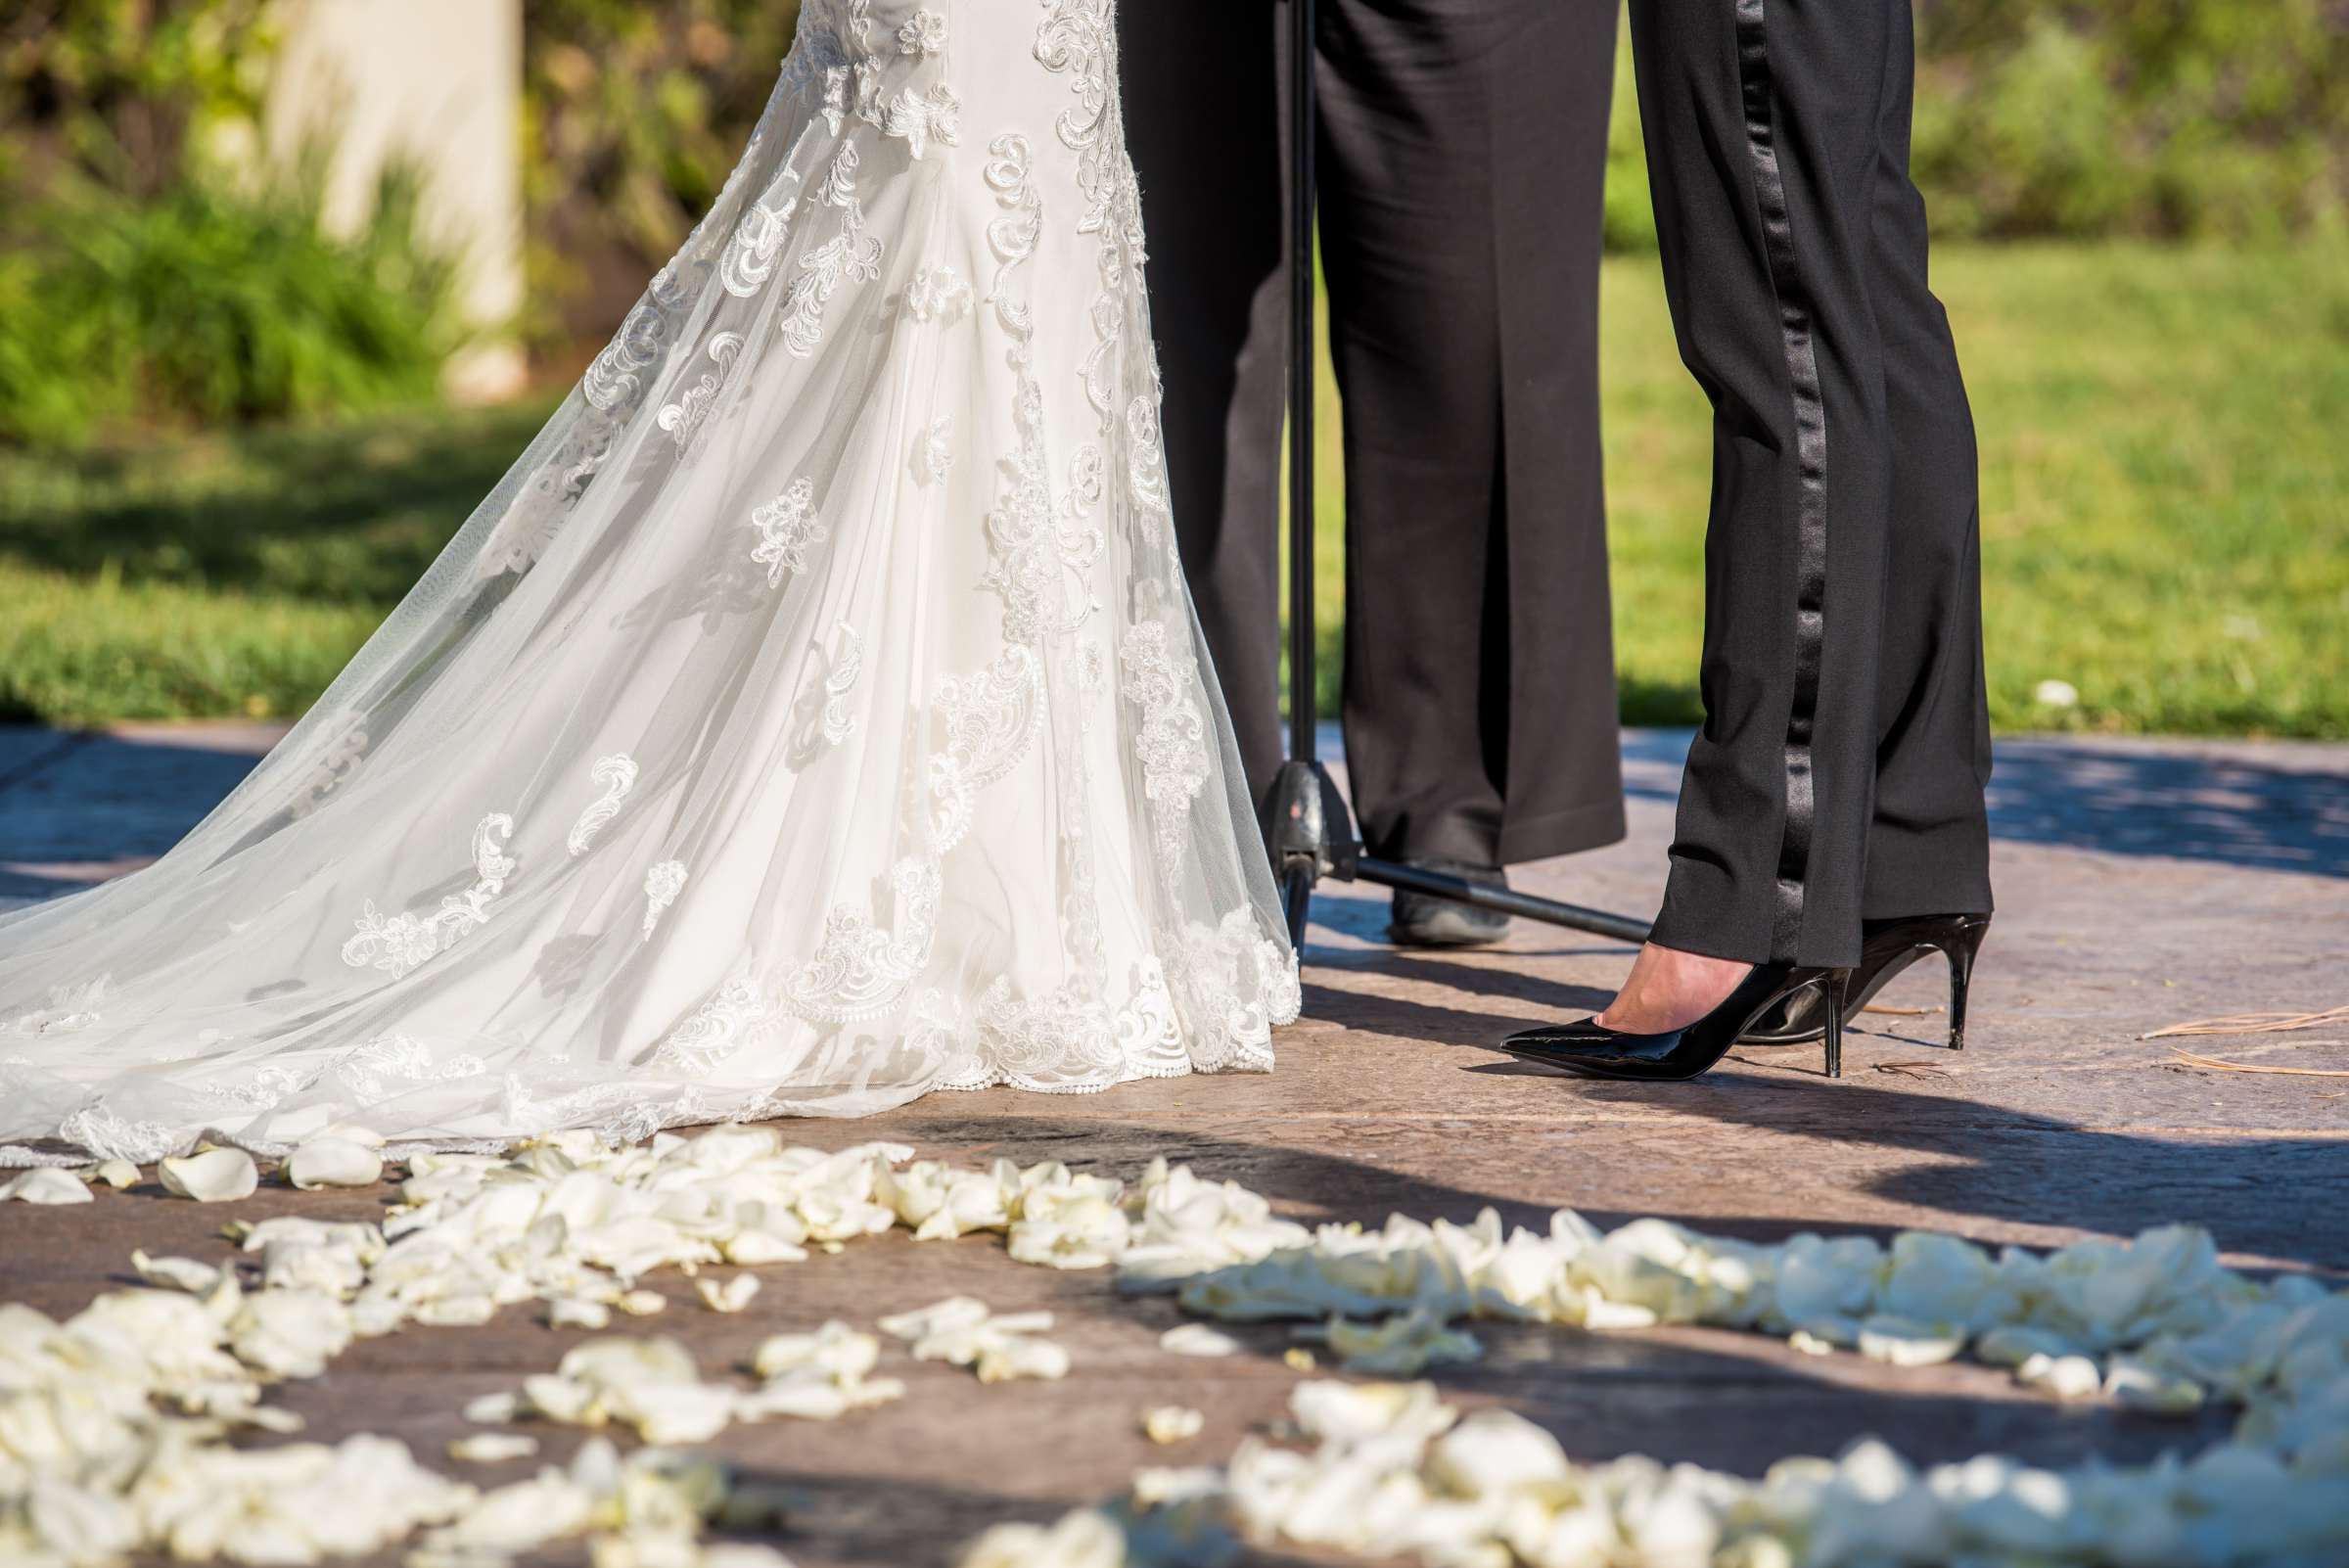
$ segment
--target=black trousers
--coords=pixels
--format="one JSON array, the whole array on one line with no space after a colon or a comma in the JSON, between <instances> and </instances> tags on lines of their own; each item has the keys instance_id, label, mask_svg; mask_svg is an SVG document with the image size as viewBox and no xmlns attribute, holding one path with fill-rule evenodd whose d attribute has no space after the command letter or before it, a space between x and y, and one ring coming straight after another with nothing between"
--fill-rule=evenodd
<instances>
[{"instance_id":1,"label":"black trousers","mask_svg":"<svg viewBox=\"0 0 2349 1568\"><path fill-rule=\"evenodd\" d=\"M1681 354L1715 408L1714 494L1706 547L1706 622L1701 681L1707 718L1688 761L1657 943L1725 958L1844 965L1856 960L1862 918L1991 909L1984 793L1991 758L1982 663L1976 455L1970 413L1946 317L1928 287L1925 208L1908 173L1914 47L1908 0L1632 0L1632 18L1664 271Z\"/></svg>"},{"instance_id":2,"label":"black trousers","mask_svg":"<svg viewBox=\"0 0 2349 1568\"><path fill-rule=\"evenodd\" d=\"M1320 0L1320 237L1346 439L1348 622L1343 713L1352 788L1366 846L1380 855L1504 863L1590 848L1624 833L1595 386L1598 233L1617 0ZM1125 103L1151 248L1150 290L1165 387L1164 428L1180 550L1252 784L1261 796L1282 760L1277 536L1286 306L1282 65L1286 8L1257 0L1128 0L1120 18Z\"/></svg>"}]
</instances>

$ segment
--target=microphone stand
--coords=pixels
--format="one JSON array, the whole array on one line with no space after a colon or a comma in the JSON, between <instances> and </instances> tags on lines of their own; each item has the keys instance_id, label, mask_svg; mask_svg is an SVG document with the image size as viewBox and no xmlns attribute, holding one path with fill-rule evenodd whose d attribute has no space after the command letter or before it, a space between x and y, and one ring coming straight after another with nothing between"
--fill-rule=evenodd
<instances>
[{"instance_id":1,"label":"microphone stand","mask_svg":"<svg viewBox=\"0 0 2349 1568\"><path fill-rule=\"evenodd\" d=\"M1644 943L1650 927L1643 921L1532 896L1364 854L1345 801L1317 756L1314 593L1315 197L1316 173L1315 0L1287 0L1290 17L1290 168L1288 255L1291 289L1288 396L1290 566L1288 696L1291 754L1275 780L1268 806L1267 841L1293 944L1302 951L1313 888L1324 877L1398 888L1633 944Z\"/></svg>"}]
</instances>

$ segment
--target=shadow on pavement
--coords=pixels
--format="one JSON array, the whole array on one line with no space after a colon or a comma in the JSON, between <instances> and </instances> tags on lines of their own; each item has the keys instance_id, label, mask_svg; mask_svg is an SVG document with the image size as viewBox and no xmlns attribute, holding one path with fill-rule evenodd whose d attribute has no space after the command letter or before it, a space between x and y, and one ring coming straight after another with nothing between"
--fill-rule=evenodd
<instances>
[{"instance_id":1,"label":"shadow on pavement","mask_svg":"<svg viewBox=\"0 0 2349 1568\"><path fill-rule=\"evenodd\" d=\"M2015 737L1999 742L1990 800L1993 838L2018 843L2223 863L2237 868L2349 878L2349 772L2311 761L2282 765L2289 746L2246 744L2231 750L2152 743L2072 741L2056 737ZM1691 734L1683 730L1644 730L1625 734L1626 787L1632 798L1671 804Z\"/></svg>"}]
</instances>

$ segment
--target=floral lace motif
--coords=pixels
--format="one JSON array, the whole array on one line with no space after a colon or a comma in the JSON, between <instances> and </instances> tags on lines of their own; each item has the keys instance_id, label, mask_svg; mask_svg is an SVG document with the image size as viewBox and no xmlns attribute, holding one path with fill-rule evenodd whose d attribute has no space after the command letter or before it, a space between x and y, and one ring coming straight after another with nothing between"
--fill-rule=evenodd
<instances>
[{"instance_id":1,"label":"floral lace motif","mask_svg":"<svg viewBox=\"0 0 2349 1568\"><path fill-rule=\"evenodd\" d=\"M802 255L800 275L793 282L782 320L782 340L788 351L799 358L809 358L821 345L824 312L844 283L877 281L884 253L881 241L865 233L863 208L855 193L855 174L859 160L853 141L843 142L814 198L816 204L843 211L840 233Z\"/></svg>"},{"instance_id":2,"label":"floral lace motif","mask_svg":"<svg viewBox=\"0 0 2349 1568\"><path fill-rule=\"evenodd\" d=\"M1079 155L1078 186L1086 207L1078 231L1096 237L1100 289L1091 311L1097 341L1083 367L1088 398L1108 430L1114 414L1113 357L1125 330L1128 269L1140 267L1144 255L1139 188L1128 156L1116 88L1117 49L1114 0L1045 0L1047 15L1035 47L1035 58L1050 71L1070 73L1077 102L1057 117L1056 129L1063 144Z\"/></svg>"},{"instance_id":3,"label":"floral lace motif","mask_svg":"<svg viewBox=\"0 0 2349 1568\"><path fill-rule=\"evenodd\" d=\"M736 976L663 1040L653 1053L653 1062L695 1077L707 1076L724 1058L769 1030L781 1014L781 1006L747 976Z\"/></svg>"},{"instance_id":4,"label":"floral lace motif","mask_svg":"<svg viewBox=\"0 0 2349 1568\"><path fill-rule=\"evenodd\" d=\"M942 854L964 839L972 820L977 791L1004 777L1028 751L1041 723L1040 664L1032 649L1016 644L1006 647L988 669L968 675L944 677L933 699L933 709L944 727L945 746L930 758L933 849Z\"/></svg>"},{"instance_id":5,"label":"floral lace motif","mask_svg":"<svg viewBox=\"0 0 2349 1568\"><path fill-rule=\"evenodd\" d=\"M1146 956L1135 963L1130 1000L1117 1015L1116 1039L1128 1074L1150 1078L1186 1076L1193 1065L1184 1043L1174 1000L1160 960Z\"/></svg>"},{"instance_id":6,"label":"floral lace motif","mask_svg":"<svg viewBox=\"0 0 2349 1568\"><path fill-rule=\"evenodd\" d=\"M907 141L909 156L917 161L925 157L932 139L944 146L956 145L959 129L959 103L951 88L942 82L932 84L918 95L910 89L901 90L889 104L881 123L885 134Z\"/></svg>"},{"instance_id":7,"label":"floral lace motif","mask_svg":"<svg viewBox=\"0 0 2349 1568\"><path fill-rule=\"evenodd\" d=\"M944 264L919 268L905 294L905 307L912 320L922 324L952 324L970 311L974 300L971 286L953 266Z\"/></svg>"},{"instance_id":8,"label":"floral lace motif","mask_svg":"<svg viewBox=\"0 0 2349 1568\"><path fill-rule=\"evenodd\" d=\"M950 416L942 416L932 421L916 440L912 463L913 474L919 484L934 485L944 483L954 464L953 422Z\"/></svg>"},{"instance_id":9,"label":"floral lace motif","mask_svg":"<svg viewBox=\"0 0 2349 1568\"><path fill-rule=\"evenodd\" d=\"M985 178L1006 214L990 222L988 234L1000 262L989 299L1013 343L1007 356L1016 376L1013 415L1018 446L1003 463L998 504L986 518L986 533L996 560L983 580L1003 598L1005 641L1033 646L1076 628L1092 607L1083 579L1104 544L1099 530L1059 531L1043 445L1043 399L1033 373L1034 319L1027 305L1010 297L1012 273L1032 257L1040 232L1041 203L1033 186L1031 146L1022 136L1006 135L992 141ZM1082 470L1073 477L1072 491L1082 488Z\"/></svg>"},{"instance_id":10,"label":"floral lace motif","mask_svg":"<svg viewBox=\"0 0 2349 1568\"><path fill-rule=\"evenodd\" d=\"M749 208L730 239L718 264L718 281L730 296L753 300L763 290L778 269L790 231L790 221L797 210L799 174L789 168L777 177L774 190ZM780 188L788 186L796 192L778 206L772 204Z\"/></svg>"},{"instance_id":11,"label":"floral lace motif","mask_svg":"<svg viewBox=\"0 0 2349 1568\"><path fill-rule=\"evenodd\" d=\"M1141 724L1134 738L1154 825L1156 851L1162 871L1171 876L1178 873L1188 844L1190 808L1210 775L1205 718L1191 695L1199 680L1197 663L1184 637L1178 643L1162 612L1137 621L1129 627L1120 655L1125 674L1125 697L1141 711Z\"/></svg>"},{"instance_id":12,"label":"floral lace motif","mask_svg":"<svg viewBox=\"0 0 2349 1568\"><path fill-rule=\"evenodd\" d=\"M935 860L911 857L900 861L892 872L892 925L881 926L866 911L852 904L837 904L830 912L817 953L788 982L787 1001L800 1016L818 1023L846 1023L879 1016L895 1005L929 960L940 908L942 879Z\"/></svg>"},{"instance_id":13,"label":"floral lace motif","mask_svg":"<svg viewBox=\"0 0 2349 1568\"><path fill-rule=\"evenodd\" d=\"M855 717L850 711L847 699L861 674L863 639L845 620L835 624L835 646L827 655L828 672L824 684L825 699L820 717L820 733L825 744L836 747L849 738L855 728Z\"/></svg>"},{"instance_id":14,"label":"floral lace motif","mask_svg":"<svg viewBox=\"0 0 2349 1568\"><path fill-rule=\"evenodd\" d=\"M488 1068L481 1056L466 1052L440 1059L423 1042L404 1034L382 1035L346 1052L332 1068L333 1075L364 1103L379 1101L400 1092L403 1085L481 1077Z\"/></svg>"},{"instance_id":15,"label":"floral lace motif","mask_svg":"<svg viewBox=\"0 0 2349 1568\"><path fill-rule=\"evenodd\" d=\"M46 1005L22 1015L0 1031L0 1035L42 1037L75 1033L97 1026L103 1020L100 1006L111 984L111 976L105 975L79 985L54 987L48 992Z\"/></svg>"},{"instance_id":16,"label":"floral lace motif","mask_svg":"<svg viewBox=\"0 0 2349 1568\"><path fill-rule=\"evenodd\" d=\"M500 844L514 833L514 818L502 812L484 817L473 833L473 856L477 880L465 893L445 897L438 913L427 917L407 911L388 917L380 914L373 900L365 901L356 932L342 947L343 962L354 968L376 968L397 980L446 949L466 934L486 922L490 905L518 865L500 852Z\"/></svg>"},{"instance_id":17,"label":"floral lace motif","mask_svg":"<svg viewBox=\"0 0 2349 1568\"><path fill-rule=\"evenodd\" d=\"M584 810L572 827L567 839L568 853L575 858L586 853L598 832L618 815L638 775L637 763L626 754L614 754L596 761L590 772L591 781L604 787L605 793Z\"/></svg>"},{"instance_id":18,"label":"floral lace motif","mask_svg":"<svg viewBox=\"0 0 2349 1568\"><path fill-rule=\"evenodd\" d=\"M1173 512L1165 467L1158 399L1153 393L1133 397L1127 411L1128 491L1134 510L1138 529L1145 543L1157 547Z\"/></svg>"},{"instance_id":19,"label":"floral lace motif","mask_svg":"<svg viewBox=\"0 0 2349 1568\"><path fill-rule=\"evenodd\" d=\"M766 567L768 587L778 587L786 575L796 575L806 570L808 549L830 537L828 527L815 509L813 480L802 476L781 494L754 510L750 522L762 541L750 552L753 563Z\"/></svg>"},{"instance_id":20,"label":"floral lace motif","mask_svg":"<svg viewBox=\"0 0 2349 1568\"><path fill-rule=\"evenodd\" d=\"M1091 1093L1133 1079L1185 1076L1192 1071L1192 1056L1184 1044L1174 999L1158 960L1146 957L1135 963L1128 1001L1112 1012L1086 983L1073 981L1039 999L1018 998L1006 978L997 978L979 1004L977 1046L937 1086L971 1090L1008 1083L1034 1092ZM925 992L925 999L939 999L938 1018L924 1021L924 1045L959 1043L960 1017L948 1011L942 993Z\"/></svg>"},{"instance_id":21,"label":"floral lace motif","mask_svg":"<svg viewBox=\"0 0 2349 1568\"><path fill-rule=\"evenodd\" d=\"M1089 986L1075 980L1040 997L1019 998L1007 978L999 977L979 1001L978 1026L982 1054L1005 1079L1031 1088L1069 1084L1105 1084L1121 1076L1124 1063L1110 1011Z\"/></svg>"},{"instance_id":22,"label":"floral lace motif","mask_svg":"<svg viewBox=\"0 0 2349 1568\"><path fill-rule=\"evenodd\" d=\"M898 42L900 53L909 56L925 57L938 55L946 47L948 31L946 19L936 11L925 8L916 11L900 27L898 34Z\"/></svg>"},{"instance_id":23,"label":"floral lace motif","mask_svg":"<svg viewBox=\"0 0 2349 1568\"><path fill-rule=\"evenodd\" d=\"M59 1126L60 1138L89 1151L99 1159L123 1159L139 1165L151 1164L174 1153L180 1140L162 1123L127 1120L102 1105L92 1105L70 1114Z\"/></svg>"},{"instance_id":24,"label":"floral lace motif","mask_svg":"<svg viewBox=\"0 0 2349 1568\"><path fill-rule=\"evenodd\" d=\"M667 347L669 316L687 303L686 292L679 287L673 262L655 277L644 298L631 310L617 335L582 375L581 393L590 406L605 413L623 413L633 408L646 392L646 373L659 363Z\"/></svg>"},{"instance_id":25,"label":"floral lace motif","mask_svg":"<svg viewBox=\"0 0 2349 1568\"><path fill-rule=\"evenodd\" d=\"M664 407L656 418L658 427L670 435L681 451L688 447L710 415L744 347L745 340L739 333L725 332L712 338L705 352L716 369L702 376L698 384L686 392L679 402Z\"/></svg>"},{"instance_id":26,"label":"floral lace motif","mask_svg":"<svg viewBox=\"0 0 2349 1568\"><path fill-rule=\"evenodd\" d=\"M644 885L647 907L641 926L642 940L649 942L663 913L680 895L688 879L687 869L682 861L672 859L658 863L648 870Z\"/></svg>"},{"instance_id":27,"label":"floral lace motif","mask_svg":"<svg viewBox=\"0 0 2349 1568\"><path fill-rule=\"evenodd\" d=\"M1170 978L1189 1028L1194 1064L1204 1071L1270 1070L1270 1029L1296 1020L1302 1005L1295 956L1261 929L1252 910L1243 906L1229 911L1218 925L1192 924L1185 929L1179 949L1171 954ZM1212 1049L1214 1041L1222 1041L1223 1050Z\"/></svg>"}]
</instances>

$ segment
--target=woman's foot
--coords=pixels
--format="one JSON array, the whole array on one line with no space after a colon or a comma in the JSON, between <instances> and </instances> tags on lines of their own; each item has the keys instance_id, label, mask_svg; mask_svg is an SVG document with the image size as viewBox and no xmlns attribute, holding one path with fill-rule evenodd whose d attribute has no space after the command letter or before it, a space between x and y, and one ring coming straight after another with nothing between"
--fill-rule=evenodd
<instances>
[{"instance_id":1,"label":"woman's foot","mask_svg":"<svg viewBox=\"0 0 2349 1568\"><path fill-rule=\"evenodd\" d=\"M1649 943L1643 945L1622 990L1594 1021L1607 1029L1633 1035L1656 1035L1686 1028L1721 1005L1753 969L1753 964L1682 951Z\"/></svg>"}]
</instances>

